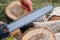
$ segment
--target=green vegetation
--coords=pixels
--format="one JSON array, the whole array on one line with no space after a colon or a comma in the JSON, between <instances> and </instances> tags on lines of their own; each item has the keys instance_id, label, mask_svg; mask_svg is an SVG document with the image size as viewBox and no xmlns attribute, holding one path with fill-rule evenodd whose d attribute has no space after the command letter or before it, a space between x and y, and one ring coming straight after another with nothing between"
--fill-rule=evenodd
<instances>
[{"instance_id":1,"label":"green vegetation","mask_svg":"<svg viewBox=\"0 0 60 40\"><path fill-rule=\"evenodd\" d=\"M10 0L0 0L0 21L2 21L6 22L5 11L6 5L10 3L12 1Z\"/></svg>"},{"instance_id":2,"label":"green vegetation","mask_svg":"<svg viewBox=\"0 0 60 40\"><path fill-rule=\"evenodd\" d=\"M5 22L6 21L5 14L5 6L0 6L0 21L4 21Z\"/></svg>"},{"instance_id":3,"label":"green vegetation","mask_svg":"<svg viewBox=\"0 0 60 40\"><path fill-rule=\"evenodd\" d=\"M0 0L0 3L6 4L12 1L13 0Z\"/></svg>"},{"instance_id":4,"label":"green vegetation","mask_svg":"<svg viewBox=\"0 0 60 40\"><path fill-rule=\"evenodd\" d=\"M4 40L13 40L13 38L11 37L9 37Z\"/></svg>"}]
</instances>

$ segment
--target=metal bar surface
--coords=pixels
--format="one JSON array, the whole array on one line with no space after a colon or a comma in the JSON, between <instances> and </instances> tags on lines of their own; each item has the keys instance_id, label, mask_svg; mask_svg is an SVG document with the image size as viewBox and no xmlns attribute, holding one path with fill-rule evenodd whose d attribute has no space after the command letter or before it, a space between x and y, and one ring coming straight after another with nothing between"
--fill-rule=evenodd
<instances>
[{"instance_id":1,"label":"metal bar surface","mask_svg":"<svg viewBox=\"0 0 60 40\"><path fill-rule=\"evenodd\" d=\"M44 15L53 10L53 6L52 5L48 5L48 6L41 8L38 9L33 11L25 16L22 17L12 23L11 23L6 27L9 29L9 33L10 32L18 28L20 28L24 26L25 25L29 24L29 23L34 21L36 19L43 16Z\"/></svg>"}]
</instances>

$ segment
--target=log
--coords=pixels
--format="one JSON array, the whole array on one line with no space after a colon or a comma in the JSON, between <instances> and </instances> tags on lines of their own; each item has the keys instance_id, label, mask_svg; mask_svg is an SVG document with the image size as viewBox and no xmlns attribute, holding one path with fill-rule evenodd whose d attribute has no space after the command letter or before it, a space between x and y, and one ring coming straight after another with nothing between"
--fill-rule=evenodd
<instances>
[{"instance_id":1,"label":"log","mask_svg":"<svg viewBox=\"0 0 60 40\"><path fill-rule=\"evenodd\" d=\"M20 39L21 40L55 40L54 34L49 28L43 27L35 27L37 28L32 28L28 30L23 34L22 35Z\"/></svg>"},{"instance_id":2,"label":"log","mask_svg":"<svg viewBox=\"0 0 60 40\"><path fill-rule=\"evenodd\" d=\"M48 21L53 21L60 20L60 10L59 12L60 8L60 7L56 7L56 9L55 7L48 18Z\"/></svg>"},{"instance_id":3,"label":"log","mask_svg":"<svg viewBox=\"0 0 60 40\"><path fill-rule=\"evenodd\" d=\"M56 40L60 40L60 33L56 33L54 34L56 39Z\"/></svg>"},{"instance_id":4,"label":"log","mask_svg":"<svg viewBox=\"0 0 60 40\"><path fill-rule=\"evenodd\" d=\"M42 27L40 26L44 27L48 27L52 29L51 30L55 33L60 32L60 20L55 20L57 21L52 21L40 22L36 22L32 23L34 24L34 27Z\"/></svg>"},{"instance_id":5,"label":"log","mask_svg":"<svg viewBox=\"0 0 60 40\"><path fill-rule=\"evenodd\" d=\"M55 15L51 17L47 20L49 21L53 21L60 20L60 16L57 16Z\"/></svg>"},{"instance_id":6,"label":"log","mask_svg":"<svg viewBox=\"0 0 60 40\"><path fill-rule=\"evenodd\" d=\"M11 37L16 38L14 39L18 39L21 35L21 30L19 29L15 30L14 31L10 33Z\"/></svg>"},{"instance_id":7,"label":"log","mask_svg":"<svg viewBox=\"0 0 60 40\"><path fill-rule=\"evenodd\" d=\"M10 3L6 8L6 15L13 20L15 20L24 15L27 14L27 11L21 7L21 5L20 1L14 1Z\"/></svg>"}]
</instances>

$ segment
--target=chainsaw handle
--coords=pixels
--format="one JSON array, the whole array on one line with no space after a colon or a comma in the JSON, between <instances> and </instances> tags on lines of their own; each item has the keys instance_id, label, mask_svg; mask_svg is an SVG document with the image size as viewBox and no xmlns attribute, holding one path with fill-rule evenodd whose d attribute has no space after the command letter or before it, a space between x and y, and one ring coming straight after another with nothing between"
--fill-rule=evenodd
<instances>
[{"instance_id":1,"label":"chainsaw handle","mask_svg":"<svg viewBox=\"0 0 60 40\"><path fill-rule=\"evenodd\" d=\"M9 32L7 28L7 25L3 24L0 24L0 39L6 38L9 34Z\"/></svg>"}]
</instances>

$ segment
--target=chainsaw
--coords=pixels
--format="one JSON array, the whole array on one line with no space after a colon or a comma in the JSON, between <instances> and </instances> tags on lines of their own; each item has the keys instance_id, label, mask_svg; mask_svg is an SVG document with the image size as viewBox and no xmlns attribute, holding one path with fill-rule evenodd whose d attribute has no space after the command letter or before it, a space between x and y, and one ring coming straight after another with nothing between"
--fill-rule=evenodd
<instances>
[{"instance_id":1,"label":"chainsaw","mask_svg":"<svg viewBox=\"0 0 60 40\"><path fill-rule=\"evenodd\" d=\"M42 8L39 8L25 15L21 17L15 21L12 22L12 23L0 25L0 39L7 37L9 34L11 32L19 28L21 28L26 25L27 25L32 22L38 18L39 18L48 13L52 11L53 10L53 6L52 5L48 5Z\"/></svg>"}]
</instances>

